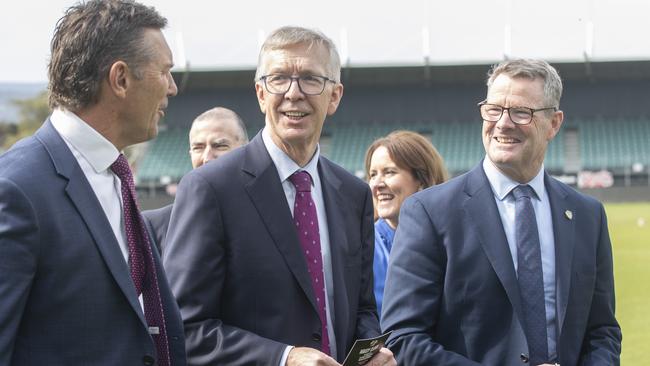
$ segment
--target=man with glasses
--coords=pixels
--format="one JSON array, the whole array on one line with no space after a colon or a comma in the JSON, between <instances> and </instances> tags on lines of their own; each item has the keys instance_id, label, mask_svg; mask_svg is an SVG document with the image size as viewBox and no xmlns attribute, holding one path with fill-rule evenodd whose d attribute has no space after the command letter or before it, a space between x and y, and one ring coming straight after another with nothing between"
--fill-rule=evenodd
<instances>
[{"instance_id":1,"label":"man with glasses","mask_svg":"<svg viewBox=\"0 0 650 366\"><path fill-rule=\"evenodd\" d=\"M487 98L478 105L483 122L482 135L487 157L473 170L446 183L415 194L403 204L388 271L382 317L382 329L393 331L388 343L400 364L409 365L572 365L618 365L621 347L621 331L614 314L614 283L612 267L612 252L603 205L592 198L577 192L546 174L543 163L547 145L559 132L564 117L559 105L563 85L555 69L543 60L510 60L497 65L489 72Z\"/></svg>"},{"instance_id":2,"label":"man with glasses","mask_svg":"<svg viewBox=\"0 0 650 366\"><path fill-rule=\"evenodd\" d=\"M336 111L343 93L343 86L340 82L340 62L334 43L321 33L304 28L283 27L270 34L261 49L255 81L255 88L261 110L265 115L265 127L248 145L189 173L181 181L174 206L163 260L173 291L177 298L185 325L188 360L190 365L339 365L356 339L378 336L380 330L372 288L373 213L370 192L366 184L320 155L318 142L325 119ZM384 348L370 360L369 365L394 365L395 361L388 349Z\"/></svg>"}]
</instances>

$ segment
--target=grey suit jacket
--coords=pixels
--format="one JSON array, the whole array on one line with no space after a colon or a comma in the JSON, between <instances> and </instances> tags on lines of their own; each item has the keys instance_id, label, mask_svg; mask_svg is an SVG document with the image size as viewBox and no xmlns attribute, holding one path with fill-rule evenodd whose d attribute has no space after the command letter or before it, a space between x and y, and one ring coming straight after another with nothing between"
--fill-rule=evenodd
<instances>
[{"instance_id":1,"label":"grey suit jacket","mask_svg":"<svg viewBox=\"0 0 650 366\"><path fill-rule=\"evenodd\" d=\"M156 247L161 255L165 245L166 236L171 215L173 205L171 204L160 208L151 210L147 210L142 212L143 219L149 230L153 233L153 237L155 240Z\"/></svg>"},{"instance_id":2,"label":"grey suit jacket","mask_svg":"<svg viewBox=\"0 0 650 366\"><path fill-rule=\"evenodd\" d=\"M521 324L522 314L520 297L515 270L493 193L481 165L471 171L446 183L415 194L404 202L390 260L384 297L381 329L394 331L388 342L400 365L522 365L529 351ZM621 331L614 314L614 288L611 247L605 213L600 203L545 175L545 184L550 200L556 253L558 341L557 350L561 366L586 365L618 365L621 346Z\"/></svg>"},{"instance_id":3,"label":"grey suit jacket","mask_svg":"<svg viewBox=\"0 0 650 366\"><path fill-rule=\"evenodd\" d=\"M251 143L189 173L181 181L175 201L163 260L173 291L177 298L185 326L188 362L193 365L277 365L287 344L319 348L322 331L307 267L277 171L258 133ZM318 164L328 222L332 261L334 301L332 314L338 355L342 359L356 338L375 336L380 333L372 289L373 228L372 219L372 202L367 185L322 156Z\"/></svg>"},{"instance_id":4,"label":"grey suit jacket","mask_svg":"<svg viewBox=\"0 0 650 366\"><path fill-rule=\"evenodd\" d=\"M59 365L131 365L154 364L155 346L148 332L144 316L128 268L112 230L100 204L70 150L48 120L33 136L19 142L0 158L0 366ZM185 365L182 325L176 305L166 281L158 254L153 254L166 317L172 365Z\"/></svg>"}]
</instances>

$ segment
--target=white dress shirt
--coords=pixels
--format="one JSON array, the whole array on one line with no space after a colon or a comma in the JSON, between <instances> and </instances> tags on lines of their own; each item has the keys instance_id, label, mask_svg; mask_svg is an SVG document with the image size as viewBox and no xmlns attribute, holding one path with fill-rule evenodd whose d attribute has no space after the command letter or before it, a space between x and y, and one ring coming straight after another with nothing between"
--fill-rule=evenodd
<instances>
[{"instance_id":1,"label":"white dress shirt","mask_svg":"<svg viewBox=\"0 0 650 366\"><path fill-rule=\"evenodd\" d=\"M278 172L287 201L293 217L293 210L295 201L296 191L294 185L290 182L289 177L294 173L301 170L308 172L312 178L313 183L311 195L317 210L321 249L322 256L326 295L326 305L327 323L330 346L330 354L332 358L336 359L336 343L333 324L333 311L330 305L334 303L333 278L332 274L331 255L327 217L323 197L320 177L317 169L320 149L318 145L314 155L307 165L302 168L296 163L283 151L273 142L267 128L263 128L262 137L265 146ZM285 365L288 354L292 347L288 347L285 351L281 361L280 365Z\"/></svg>"},{"instance_id":2,"label":"white dress shirt","mask_svg":"<svg viewBox=\"0 0 650 366\"><path fill-rule=\"evenodd\" d=\"M537 196L531 199L532 205L535 212L540 244L542 263L547 330L548 351L550 359L556 359L557 343L556 285L555 272L555 247L550 202L544 183L544 166L531 181L526 183L534 190ZM518 265L517 260L517 251L515 229L515 199L510 193L519 183L511 179L499 171L486 157L483 162L483 167L491 186L499 212L501 220L507 239L516 274Z\"/></svg>"},{"instance_id":3,"label":"white dress shirt","mask_svg":"<svg viewBox=\"0 0 650 366\"><path fill-rule=\"evenodd\" d=\"M122 204L121 181L110 168L111 164L116 161L120 153L112 143L72 112L64 109L55 109L50 117L50 121L55 129L61 136L71 151L77 161L97 198L107 218L125 261L128 265L129 258L128 243L124 224ZM141 306L143 307L143 299L141 294L139 298Z\"/></svg>"}]
</instances>

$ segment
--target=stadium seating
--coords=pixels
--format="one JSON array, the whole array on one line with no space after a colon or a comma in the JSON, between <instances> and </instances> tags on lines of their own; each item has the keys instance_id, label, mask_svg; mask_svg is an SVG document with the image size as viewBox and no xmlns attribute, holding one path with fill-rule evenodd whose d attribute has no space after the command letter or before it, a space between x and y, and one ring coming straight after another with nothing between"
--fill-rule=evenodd
<instances>
[{"instance_id":1,"label":"stadium seating","mask_svg":"<svg viewBox=\"0 0 650 366\"><path fill-rule=\"evenodd\" d=\"M449 122L409 121L356 123L352 121L345 123L334 123L326 123L323 132L322 154L359 176L364 176L364 156L367 148L374 140L395 130L404 129L418 132L429 138L442 155L451 174L458 174L473 168L485 154L481 139L481 122ZM576 133L579 156L571 157L578 160L578 168L595 170L604 168L609 169L628 167L635 163L650 165L650 120L643 118L611 120L576 120L566 121L561 131L550 144L546 156L545 165L548 170L556 172L563 172L567 161L564 137L568 128ZM168 177L173 181L178 181L182 175L191 169L188 153L187 130L179 128L171 128L160 133L156 140L150 143L148 150L138 168L137 177L139 182L159 182L161 177ZM249 129L251 137L257 133L258 127Z\"/></svg>"}]
</instances>

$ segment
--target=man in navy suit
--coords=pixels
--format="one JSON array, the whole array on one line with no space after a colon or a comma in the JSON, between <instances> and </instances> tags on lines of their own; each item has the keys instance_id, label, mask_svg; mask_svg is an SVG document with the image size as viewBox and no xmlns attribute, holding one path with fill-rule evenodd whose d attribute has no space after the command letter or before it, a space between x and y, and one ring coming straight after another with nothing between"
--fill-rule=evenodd
<instances>
[{"instance_id":1,"label":"man in navy suit","mask_svg":"<svg viewBox=\"0 0 650 366\"><path fill-rule=\"evenodd\" d=\"M107 365L186 365L182 323L156 251L152 251L135 206L128 165L120 152L127 146L153 138L170 97L178 91L171 75L172 55L161 31L167 21L153 9L131 1L94 0L71 7L57 24L52 44L49 77L50 105L55 111L34 135L17 143L0 158L0 334L0 365Z\"/></svg>"},{"instance_id":2,"label":"man in navy suit","mask_svg":"<svg viewBox=\"0 0 650 366\"><path fill-rule=\"evenodd\" d=\"M321 155L318 143L325 118L335 112L343 95L339 57L331 40L319 32L297 27L283 27L271 33L261 48L255 86L260 107L265 116L265 127L249 144L187 174L180 183L172 214L163 261L185 325L188 362L192 365L336 365L343 359L355 340L380 335L372 284L373 232L371 195L367 185ZM370 365L394 365L392 354L385 347L371 361Z\"/></svg>"},{"instance_id":3,"label":"man in navy suit","mask_svg":"<svg viewBox=\"0 0 650 366\"><path fill-rule=\"evenodd\" d=\"M489 73L487 99L479 104L483 124L482 135L487 157L475 169L448 182L413 195L403 205L389 265L382 317L382 329L393 331L388 343L400 363L406 365L484 365L559 364L563 366L586 365L618 365L621 347L621 330L616 320L611 247L604 208L595 199L579 193L544 172L543 162L548 143L558 134L563 120L563 112L559 110L562 83L554 67L541 60L510 60L495 66Z\"/></svg>"},{"instance_id":4,"label":"man in navy suit","mask_svg":"<svg viewBox=\"0 0 650 366\"><path fill-rule=\"evenodd\" d=\"M197 168L248 142L248 136L244 122L238 114L229 109L221 107L215 107L199 115L193 122L189 132L190 156L192 167ZM148 228L153 231L156 244L160 252L164 249L165 241L172 209L172 204L160 208L141 212Z\"/></svg>"}]
</instances>

